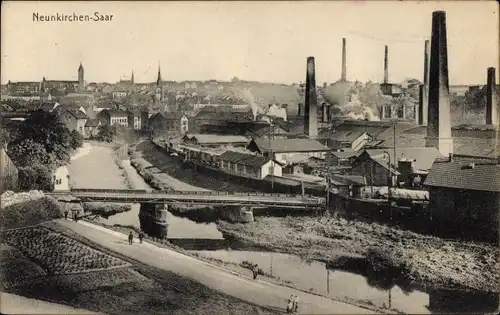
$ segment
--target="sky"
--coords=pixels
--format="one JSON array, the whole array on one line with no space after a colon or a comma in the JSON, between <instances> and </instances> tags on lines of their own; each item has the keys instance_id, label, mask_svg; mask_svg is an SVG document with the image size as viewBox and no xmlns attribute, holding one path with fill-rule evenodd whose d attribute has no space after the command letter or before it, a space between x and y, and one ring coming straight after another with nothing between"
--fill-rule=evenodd
<instances>
[{"instance_id":1,"label":"sky","mask_svg":"<svg viewBox=\"0 0 500 315\"><path fill-rule=\"evenodd\" d=\"M307 56L315 56L317 83L334 82L340 78L342 38L347 40L347 80L379 82L383 80L384 44L389 46L389 82L400 82L407 78L423 79L424 40L430 38L433 11L445 9L447 22L449 85L470 84L486 84L487 67L497 67L497 83L499 56L499 13L496 1L454 1L432 2L370 1L354 1L198 2L39 2L3 1L1 13L1 82L14 81L41 81L43 77L54 80L77 80L77 68L82 61L87 82L116 82L121 79L129 79L133 69L136 82L155 82L160 63L163 80L181 81L188 80L229 80L234 77L241 79L290 84L305 81ZM94 22L35 22L32 15L83 14L94 16L94 12L113 15L112 21Z\"/></svg>"}]
</instances>

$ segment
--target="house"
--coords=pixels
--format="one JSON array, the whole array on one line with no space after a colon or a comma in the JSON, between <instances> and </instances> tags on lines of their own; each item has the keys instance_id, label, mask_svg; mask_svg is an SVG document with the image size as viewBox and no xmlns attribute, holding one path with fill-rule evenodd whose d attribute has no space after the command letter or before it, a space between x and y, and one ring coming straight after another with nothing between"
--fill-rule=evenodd
<instances>
[{"instance_id":1,"label":"house","mask_svg":"<svg viewBox=\"0 0 500 315\"><path fill-rule=\"evenodd\" d=\"M128 126L128 121L129 113L126 111L114 110L104 109L97 114L98 119L104 124L113 125Z\"/></svg>"},{"instance_id":2,"label":"house","mask_svg":"<svg viewBox=\"0 0 500 315\"><path fill-rule=\"evenodd\" d=\"M500 158L488 158L460 155L450 155L449 157L435 161L423 185L428 188L430 202L429 206L432 217L438 224L438 228L446 232L460 233L464 232L468 234L476 233L480 236L491 238L498 240L500 201Z\"/></svg>"},{"instance_id":3,"label":"house","mask_svg":"<svg viewBox=\"0 0 500 315\"><path fill-rule=\"evenodd\" d=\"M54 191L66 191L70 190L70 177L68 168L65 166L61 166L55 170L53 177Z\"/></svg>"},{"instance_id":4,"label":"house","mask_svg":"<svg viewBox=\"0 0 500 315\"><path fill-rule=\"evenodd\" d=\"M295 155L303 155L324 159L326 154L330 149L313 139L270 139L266 140L262 139L254 139L247 145L247 149L253 152L256 152L262 155L266 156L272 153L273 157L278 161L286 164L291 157Z\"/></svg>"},{"instance_id":5,"label":"house","mask_svg":"<svg viewBox=\"0 0 500 315\"><path fill-rule=\"evenodd\" d=\"M361 195L363 186L366 186L366 180L364 176L354 175L348 175L332 174L329 178L330 181L329 186L330 191L336 194L346 197L350 197L359 198Z\"/></svg>"},{"instance_id":6,"label":"house","mask_svg":"<svg viewBox=\"0 0 500 315\"><path fill-rule=\"evenodd\" d=\"M397 148L395 157L393 149L366 149L356 158L352 168L352 175L366 176L368 185L379 186L395 185L401 181L412 186L423 182L435 160L444 156L434 147L421 147L419 148ZM407 172L401 172L404 168L408 168Z\"/></svg>"},{"instance_id":7,"label":"house","mask_svg":"<svg viewBox=\"0 0 500 315\"><path fill-rule=\"evenodd\" d=\"M19 177L17 168L8 155L6 151L3 147L4 143L0 143L1 148L0 149L0 168L1 172L0 179L0 194L8 190L17 191L18 187L18 183Z\"/></svg>"},{"instance_id":8,"label":"house","mask_svg":"<svg viewBox=\"0 0 500 315\"><path fill-rule=\"evenodd\" d=\"M100 124L101 126L101 121L98 119L88 119L85 125L85 136L88 137L93 137L97 136L99 129Z\"/></svg>"},{"instance_id":9,"label":"house","mask_svg":"<svg viewBox=\"0 0 500 315\"><path fill-rule=\"evenodd\" d=\"M221 169L226 172L242 176L258 179L262 179L269 175L272 175L280 177L282 176L282 165L277 161L266 158L262 156L230 151L227 151L219 156L220 166Z\"/></svg>"},{"instance_id":10,"label":"house","mask_svg":"<svg viewBox=\"0 0 500 315\"><path fill-rule=\"evenodd\" d=\"M98 103L93 105L93 108L94 112L98 113L105 109L111 110L114 109L114 105L109 102L100 102Z\"/></svg>"},{"instance_id":11,"label":"house","mask_svg":"<svg viewBox=\"0 0 500 315\"><path fill-rule=\"evenodd\" d=\"M186 114L180 113L156 113L151 116L148 121L149 129L154 135L163 135L167 133L179 134L185 134L184 130L189 130L189 119Z\"/></svg>"},{"instance_id":12,"label":"house","mask_svg":"<svg viewBox=\"0 0 500 315\"><path fill-rule=\"evenodd\" d=\"M237 121L235 120L244 121L248 121L253 119L253 115L251 110L246 109L242 111L227 111L214 108L210 108L206 107L199 111L195 116L191 118L190 127L191 132L199 133L201 129L204 124L208 124L217 123L225 121Z\"/></svg>"},{"instance_id":13,"label":"house","mask_svg":"<svg viewBox=\"0 0 500 315\"><path fill-rule=\"evenodd\" d=\"M142 130L146 128L148 117L148 112L146 111L134 110L128 112L128 119L129 127L133 128L135 130Z\"/></svg>"},{"instance_id":14,"label":"house","mask_svg":"<svg viewBox=\"0 0 500 315\"><path fill-rule=\"evenodd\" d=\"M59 105L59 103L55 102L42 102L38 108L44 111L51 112L55 110Z\"/></svg>"},{"instance_id":15,"label":"house","mask_svg":"<svg viewBox=\"0 0 500 315\"><path fill-rule=\"evenodd\" d=\"M358 151L353 151L347 150L349 151L332 151L327 154L325 159L326 159L328 165L336 167L351 167L353 162L355 158L359 156L362 152Z\"/></svg>"},{"instance_id":16,"label":"house","mask_svg":"<svg viewBox=\"0 0 500 315\"><path fill-rule=\"evenodd\" d=\"M319 132L318 139L321 142L325 141L326 144L330 149L338 151L347 150L356 151L364 149L367 146L373 141L373 136L368 133L364 131L342 130L330 130L326 129Z\"/></svg>"},{"instance_id":17,"label":"house","mask_svg":"<svg viewBox=\"0 0 500 315\"><path fill-rule=\"evenodd\" d=\"M227 145L237 147L245 147L248 142L248 138L241 136L216 135L200 134L186 134L182 139L183 143L193 146L216 147L225 146Z\"/></svg>"},{"instance_id":18,"label":"house","mask_svg":"<svg viewBox=\"0 0 500 315\"><path fill-rule=\"evenodd\" d=\"M127 97L128 93L125 91L113 91L112 95L113 99L119 99Z\"/></svg>"},{"instance_id":19,"label":"house","mask_svg":"<svg viewBox=\"0 0 500 315\"><path fill-rule=\"evenodd\" d=\"M85 136L85 125L88 118L84 113L79 110L71 109L66 109L62 108L57 111L61 119L69 130L75 130L79 132L83 136Z\"/></svg>"}]
</instances>

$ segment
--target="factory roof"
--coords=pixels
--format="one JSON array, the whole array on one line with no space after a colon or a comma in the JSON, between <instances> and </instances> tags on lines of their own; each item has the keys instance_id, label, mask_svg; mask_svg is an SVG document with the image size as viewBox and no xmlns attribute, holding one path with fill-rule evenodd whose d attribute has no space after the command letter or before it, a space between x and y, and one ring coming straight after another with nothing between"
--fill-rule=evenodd
<instances>
[{"instance_id":1,"label":"factory roof","mask_svg":"<svg viewBox=\"0 0 500 315\"><path fill-rule=\"evenodd\" d=\"M367 134L371 136L370 134L364 131L354 130L356 131L348 130L339 130L323 129L319 131L318 138L325 139L325 138L330 139L332 139L341 142L353 142L358 139L366 133Z\"/></svg>"},{"instance_id":2,"label":"factory roof","mask_svg":"<svg viewBox=\"0 0 500 315\"><path fill-rule=\"evenodd\" d=\"M443 156L436 148L432 147L419 147L415 148L396 148L396 156L398 161L403 158L406 159L415 160L415 166L416 170L429 170L434 162L438 158L443 158ZM394 150L390 149L367 149L362 155L366 153L369 157L382 166L386 168L388 167L387 153L389 153L390 158L391 162L391 168L394 168L395 162Z\"/></svg>"},{"instance_id":3,"label":"factory roof","mask_svg":"<svg viewBox=\"0 0 500 315\"><path fill-rule=\"evenodd\" d=\"M248 139L244 136L222 135L199 134L185 134L187 135L183 138L187 140L195 139L199 144L203 144L234 143L247 143Z\"/></svg>"},{"instance_id":4,"label":"factory roof","mask_svg":"<svg viewBox=\"0 0 500 315\"><path fill-rule=\"evenodd\" d=\"M261 139L255 139L250 142L248 146L251 146L253 142L261 152L273 151L275 153L300 152L317 152L330 151L330 149L317 141L312 139L273 139L269 140Z\"/></svg>"},{"instance_id":5,"label":"factory roof","mask_svg":"<svg viewBox=\"0 0 500 315\"><path fill-rule=\"evenodd\" d=\"M464 157L454 156L451 160L436 161L432 167L427 178L424 183L426 186L451 188L469 190L495 192L500 192L500 167L497 158Z\"/></svg>"},{"instance_id":6,"label":"factory roof","mask_svg":"<svg viewBox=\"0 0 500 315\"><path fill-rule=\"evenodd\" d=\"M231 151L227 151L220 155L220 159L225 161L229 161L231 162L253 167L260 167L269 162L269 159L265 158L262 156L254 155Z\"/></svg>"}]
</instances>

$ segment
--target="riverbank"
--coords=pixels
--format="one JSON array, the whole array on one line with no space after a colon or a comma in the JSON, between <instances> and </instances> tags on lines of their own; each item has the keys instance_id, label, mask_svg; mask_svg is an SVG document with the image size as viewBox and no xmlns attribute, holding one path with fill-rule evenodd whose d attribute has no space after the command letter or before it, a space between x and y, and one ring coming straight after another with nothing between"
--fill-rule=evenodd
<instances>
[{"instance_id":1,"label":"riverbank","mask_svg":"<svg viewBox=\"0 0 500 315\"><path fill-rule=\"evenodd\" d=\"M236 224L220 221L216 224L221 232L251 245L265 248L271 251L298 255L307 259L323 261L334 266L354 255L366 256L370 251L377 249L390 255L390 259L396 261L401 272L394 281L413 283L420 283L439 288L454 288L462 290L475 290L489 292L498 292L499 272L498 248L488 244L451 241L396 229L374 223L348 221L342 218L328 215L320 218L302 217L256 217L255 222L247 224Z\"/></svg>"},{"instance_id":2,"label":"riverbank","mask_svg":"<svg viewBox=\"0 0 500 315\"><path fill-rule=\"evenodd\" d=\"M235 224L223 221L218 221L218 228L223 234L244 242L253 247L265 248L271 251L298 255L306 259L322 261L333 264L358 256L365 256L377 248L387 259L381 259L398 265L400 282L419 283L437 287L451 287L463 290L477 290L489 292L498 292L498 284L500 280L499 249L489 244L454 241L419 234L379 224L345 220L344 218L328 216L320 218L304 217L266 217L256 216L256 222L247 224ZM163 153L150 142L143 142L137 150L141 157L145 156L150 168L156 167L167 171L176 169L171 175L181 180L190 179L191 183L205 187L210 186L212 182L189 175L192 170L182 170L179 165L175 166L168 165L172 158Z\"/></svg>"}]
</instances>

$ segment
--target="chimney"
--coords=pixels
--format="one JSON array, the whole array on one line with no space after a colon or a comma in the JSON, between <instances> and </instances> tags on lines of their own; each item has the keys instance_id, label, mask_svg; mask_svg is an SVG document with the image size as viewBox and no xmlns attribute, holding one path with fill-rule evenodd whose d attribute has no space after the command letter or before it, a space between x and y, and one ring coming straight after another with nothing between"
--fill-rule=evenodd
<instances>
[{"instance_id":1,"label":"chimney","mask_svg":"<svg viewBox=\"0 0 500 315\"><path fill-rule=\"evenodd\" d=\"M428 91L427 87L423 84L419 85L419 102L418 109L416 112L416 122L420 125L427 125L428 106Z\"/></svg>"},{"instance_id":2,"label":"chimney","mask_svg":"<svg viewBox=\"0 0 500 315\"><path fill-rule=\"evenodd\" d=\"M496 91L496 87L495 68L491 67L487 69L487 75L486 98L486 125L496 125L498 122L497 111L498 103Z\"/></svg>"},{"instance_id":3,"label":"chimney","mask_svg":"<svg viewBox=\"0 0 500 315\"><path fill-rule=\"evenodd\" d=\"M385 109L386 105L384 103L381 107L381 119L384 119L386 115L385 110L386 112L386 107Z\"/></svg>"},{"instance_id":4,"label":"chimney","mask_svg":"<svg viewBox=\"0 0 500 315\"><path fill-rule=\"evenodd\" d=\"M327 122L329 122L332 120L331 113L332 115L331 110L331 106L328 102L327 107Z\"/></svg>"},{"instance_id":5,"label":"chimney","mask_svg":"<svg viewBox=\"0 0 500 315\"><path fill-rule=\"evenodd\" d=\"M453 153L449 153L449 162L452 162L453 160Z\"/></svg>"},{"instance_id":6,"label":"chimney","mask_svg":"<svg viewBox=\"0 0 500 315\"><path fill-rule=\"evenodd\" d=\"M341 80L342 82L346 82L346 61L346 38L342 38L342 65Z\"/></svg>"},{"instance_id":7,"label":"chimney","mask_svg":"<svg viewBox=\"0 0 500 315\"><path fill-rule=\"evenodd\" d=\"M388 82L388 47L389 46L385 45L384 62L384 83L387 84Z\"/></svg>"},{"instance_id":8,"label":"chimney","mask_svg":"<svg viewBox=\"0 0 500 315\"><path fill-rule=\"evenodd\" d=\"M428 122L427 127L426 147L435 147L440 151L442 155L446 156L453 152L453 140L451 134L450 107L449 90L447 52L446 17L445 11L434 11L432 19L432 33L430 63L429 82Z\"/></svg>"},{"instance_id":9,"label":"chimney","mask_svg":"<svg viewBox=\"0 0 500 315\"><path fill-rule=\"evenodd\" d=\"M315 71L315 61L314 57L308 57L307 60L306 85L305 97L304 120L304 130L306 135L310 138L317 138L317 96L316 92Z\"/></svg>"},{"instance_id":10,"label":"chimney","mask_svg":"<svg viewBox=\"0 0 500 315\"><path fill-rule=\"evenodd\" d=\"M297 116L301 116L303 113L303 105L304 104L300 103L298 105L298 112Z\"/></svg>"},{"instance_id":11,"label":"chimney","mask_svg":"<svg viewBox=\"0 0 500 315\"><path fill-rule=\"evenodd\" d=\"M419 101L419 116L418 125L427 125L428 121L428 112L429 80L429 61L430 49L429 40L425 40L424 47L424 70L423 87L420 92Z\"/></svg>"},{"instance_id":12,"label":"chimney","mask_svg":"<svg viewBox=\"0 0 500 315\"><path fill-rule=\"evenodd\" d=\"M328 122L328 110L326 102L323 102L322 105L322 122L324 123Z\"/></svg>"}]
</instances>

